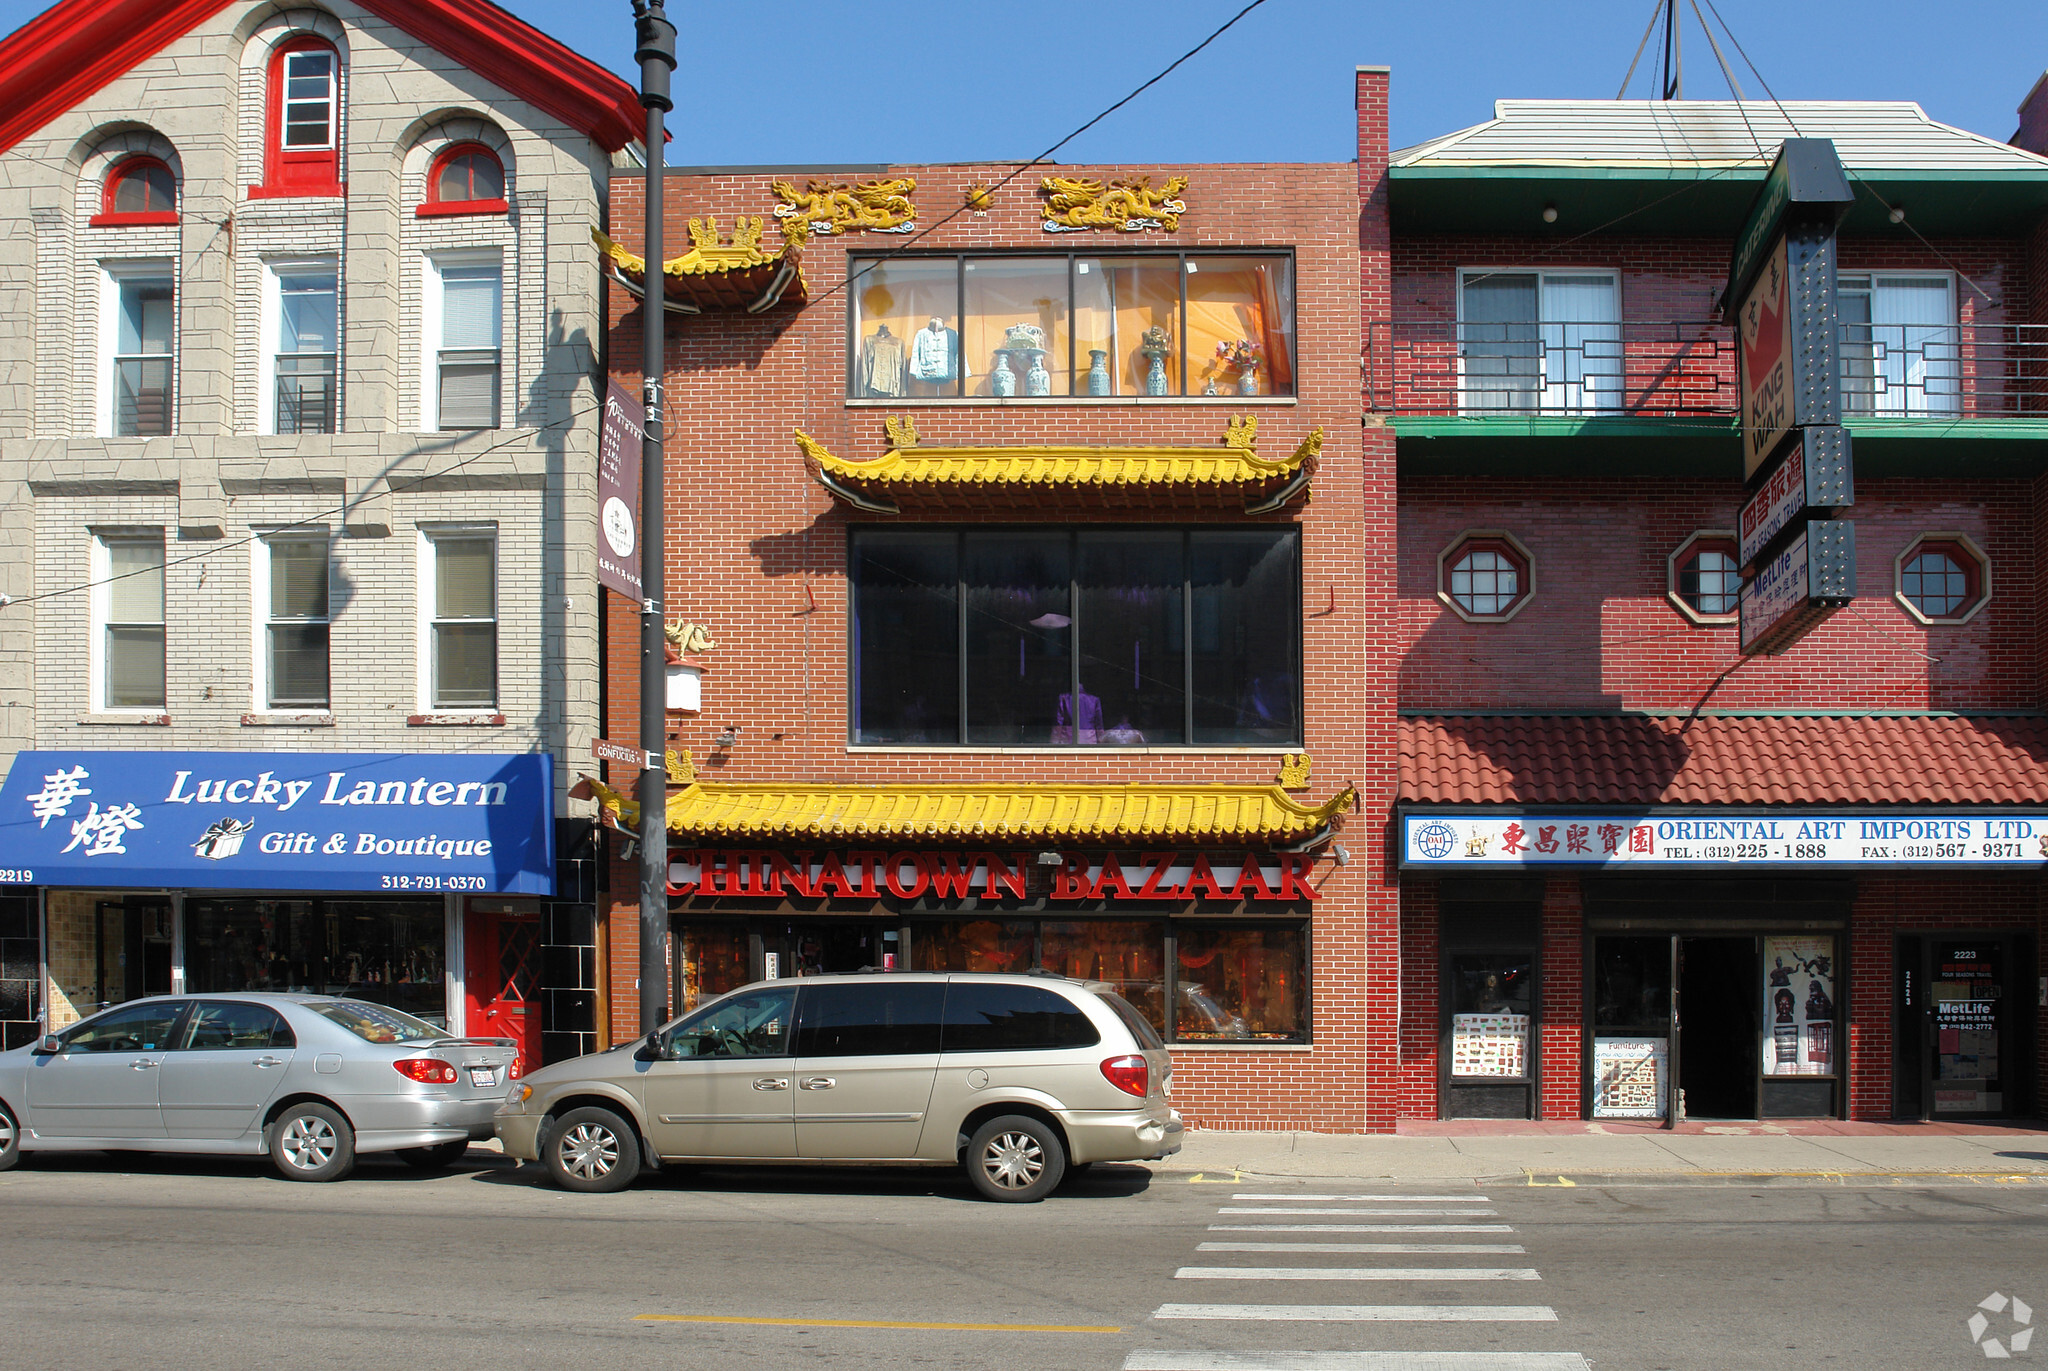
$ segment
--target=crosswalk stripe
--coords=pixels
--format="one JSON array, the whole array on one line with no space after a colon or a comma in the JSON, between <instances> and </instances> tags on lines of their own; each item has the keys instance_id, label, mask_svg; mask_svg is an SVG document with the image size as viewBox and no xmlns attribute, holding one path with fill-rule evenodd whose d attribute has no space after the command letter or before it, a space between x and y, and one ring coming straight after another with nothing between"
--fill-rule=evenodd
<instances>
[{"instance_id":1,"label":"crosswalk stripe","mask_svg":"<svg viewBox=\"0 0 2048 1371\"><path fill-rule=\"evenodd\" d=\"M1338 1215L1390 1217L1437 1216L1471 1217L1476 1216L1494 1216L1498 1211L1484 1208L1468 1208L1455 1210L1422 1208L1393 1209L1389 1208L1294 1208L1243 1206L1223 1206L1216 1212L1233 1215Z\"/></svg>"},{"instance_id":2,"label":"crosswalk stripe","mask_svg":"<svg viewBox=\"0 0 2048 1371\"><path fill-rule=\"evenodd\" d=\"M1349 1267L1345 1268L1293 1267L1181 1267L1175 1273L1175 1279L1204 1280L1333 1281L1532 1281L1541 1279L1533 1268Z\"/></svg>"},{"instance_id":3,"label":"crosswalk stripe","mask_svg":"<svg viewBox=\"0 0 2048 1371\"><path fill-rule=\"evenodd\" d=\"M1236 1201L1268 1202L1272 1201L1369 1203L1374 1202L1430 1203L1492 1203L1488 1197L1477 1195L1427 1195L1357 1194L1349 1195L1327 1194L1233 1194L1230 1198Z\"/></svg>"},{"instance_id":4,"label":"crosswalk stripe","mask_svg":"<svg viewBox=\"0 0 2048 1371\"><path fill-rule=\"evenodd\" d=\"M1131 1352L1123 1364L1123 1371L1591 1371L1591 1363L1575 1352L1452 1352L1354 1351L1182 1352L1149 1349Z\"/></svg>"},{"instance_id":5,"label":"crosswalk stripe","mask_svg":"<svg viewBox=\"0 0 2048 1371\"><path fill-rule=\"evenodd\" d=\"M1152 1314L1155 1319L1338 1322L1557 1322L1557 1316L1551 1307L1525 1305L1305 1305L1180 1304L1164 1304Z\"/></svg>"},{"instance_id":6,"label":"crosswalk stripe","mask_svg":"<svg viewBox=\"0 0 2048 1371\"><path fill-rule=\"evenodd\" d=\"M1250 1232L1341 1232L1364 1233L1507 1233L1515 1231L1511 1225L1503 1223L1479 1224L1436 1223L1432 1224L1364 1224L1269 1223L1265 1224L1210 1224L1209 1231Z\"/></svg>"},{"instance_id":7,"label":"crosswalk stripe","mask_svg":"<svg viewBox=\"0 0 2048 1371\"><path fill-rule=\"evenodd\" d=\"M1199 1243L1197 1250L1204 1252L1305 1252L1415 1254L1525 1254L1525 1248L1518 1244L1462 1243L1374 1243L1221 1241Z\"/></svg>"}]
</instances>

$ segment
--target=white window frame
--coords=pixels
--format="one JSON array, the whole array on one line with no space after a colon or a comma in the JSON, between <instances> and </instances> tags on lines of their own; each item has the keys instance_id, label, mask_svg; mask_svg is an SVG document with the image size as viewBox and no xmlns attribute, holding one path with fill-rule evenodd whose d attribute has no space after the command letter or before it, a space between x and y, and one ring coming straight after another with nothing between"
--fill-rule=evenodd
<instances>
[{"instance_id":1,"label":"white window frame","mask_svg":"<svg viewBox=\"0 0 2048 1371\"><path fill-rule=\"evenodd\" d=\"M304 272L332 272L336 280L335 399L335 431L339 431L342 409L341 401L343 309L344 284L338 255L319 255L302 257L264 259L259 326L258 433L276 436L277 354L281 336L282 312L281 276Z\"/></svg>"},{"instance_id":2,"label":"white window frame","mask_svg":"<svg viewBox=\"0 0 2048 1371\"><path fill-rule=\"evenodd\" d=\"M1842 396L1844 412L1864 416L1955 418L1962 414L1965 400L1959 294L1955 272L1942 269L1837 270L1837 291L1842 293L1842 278L1861 278L1869 283L1873 322L1865 324L1838 323L1838 328L1867 327L1873 331L1873 352L1889 356L1889 343L1885 330L1901 329L1900 342L1908 341L1904 329L1947 330L1953 355L1945 359L1950 373L1934 379L1945 388L1933 393L1944 402L1933 403L1924 371L1917 382L1910 378L1910 352L1901 353L1899 377L1895 380L1886 374L1886 366L1873 359L1873 385L1870 409L1849 409L1850 395ZM1946 287L1945 323L1933 325L1876 324L1876 298L1884 282L1943 281ZM1888 403L1893 395L1904 397L1904 403ZM1916 383L1919 387L1917 406L1913 401Z\"/></svg>"},{"instance_id":3,"label":"white window frame","mask_svg":"<svg viewBox=\"0 0 2048 1371\"><path fill-rule=\"evenodd\" d=\"M421 432L440 433L440 359L444 320L443 271L448 268L495 267L499 271L498 384L498 428L505 428L509 381L505 340L506 283L503 252L496 248L468 248L423 253L421 285L422 318L419 371ZM485 430L455 430L466 433Z\"/></svg>"},{"instance_id":4,"label":"white window frame","mask_svg":"<svg viewBox=\"0 0 2048 1371\"><path fill-rule=\"evenodd\" d=\"M173 322L170 357L171 385L169 434L177 433L178 375L181 331L177 326L180 290L174 263L170 259L154 258L101 261L99 279L100 305L94 354L96 371L95 408L98 437L114 437L116 431L114 369L118 346L121 286L126 281L142 279L168 280L172 294Z\"/></svg>"},{"instance_id":5,"label":"white window frame","mask_svg":"<svg viewBox=\"0 0 2048 1371\"><path fill-rule=\"evenodd\" d=\"M88 665L89 679L88 711L93 714L131 715L139 717L154 717L168 710L168 542L161 527L107 528L93 529L90 550L90 568ZM107 701L107 677L108 661L106 638L110 623L112 593L110 579L113 574L110 544L117 542L153 542L165 550L165 617L166 651L164 703L151 706L112 706Z\"/></svg>"},{"instance_id":6,"label":"white window frame","mask_svg":"<svg viewBox=\"0 0 2048 1371\"><path fill-rule=\"evenodd\" d=\"M498 526L493 523L420 524L416 544L416 711L423 716L501 713L503 702L502 577L499 555L502 545ZM488 538L492 545L493 625L499 632L494 659L494 698L490 704L436 706L434 628L438 618L437 540L443 538Z\"/></svg>"},{"instance_id":7,"label":"white window frame","mask_svg":"<svg viewBox=\"0 0 2048 1371\"><path fill-rule=\"evenodd\" d=\"M279 152L318 152L335 150L340 115L341 61L338 48L330 46L310 46L285 53L278 69L278 78L282 85L278 93L278 125L276 134ZM286 136L290 125L290 107L294 104L310 104L314 101L292 101L289 96L293 61L316 54L327 56L329 63L326 130L326 141L320 144L289 144Z\"/></svg>"},{"instance_id":8,"label":"white window frame","mask_svg":"<svg viewBox=\"0 0 2048 1371\"><path fill-rule=\"evenodd\" d=\"M330 714L334 713L335 675L334 625L335 541L333 530L320 523L252 528L250 565L251 577L251 712L264 715ZM326 622L329 628L328 669L328 698L325 705L271 705L269 650L271 545L271 539L311 541L316 538L325 540L328 600Z\"/></svg>"},{"instance_id":9,"label":"white window frame","mask_svg":"<svg viewBox=\"0 0 2048 1371\"><path fill-rule=\"evenodd\" d=\"M1528 413L1571 416L1620 413L1625 401L1626 375L1622 273L1619 269L1600 267L1551 267L1476 266L1457 269L1456 314L1457 400L1460 413L1482 415L1497 413L1512 415ZM1499 275L1535 276L1537 299L1537 373L1533 393L1536 402L1533 410L1497 409L1470 404L1465 365L1466 287L1469 279ZM1599 322L1580 320L1551 321L1543 316L1543 280L1553 277L1604 277L1611 283L1614 306L1613 372L1595 372L1604 385L1589 385L1583 351L1575 368L1568 369L1578 380L1550 376L1550 357L1566 345L1564 338L1553 339L1548 329ZM1574 390L1580 394L1580 403L1570 404L1565 396ZM1597 403L1589 399L1596 391L1600 392Z\"/></svg>"}]
</instances>

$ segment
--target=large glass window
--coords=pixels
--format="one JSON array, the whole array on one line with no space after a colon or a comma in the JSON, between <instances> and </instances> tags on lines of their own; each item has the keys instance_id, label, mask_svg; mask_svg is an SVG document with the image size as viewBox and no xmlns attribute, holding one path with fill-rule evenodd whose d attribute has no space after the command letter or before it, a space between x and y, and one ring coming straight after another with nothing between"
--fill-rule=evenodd
<instances>
[{"instance_id":1,"label":"large glass window","mask_svg":"<svg viewBox=\"0 0 2048 1371\"><path fill-rule=\"evenodd\" d=\"M434 274L439 288L440 332L435 383L436 427L441 430L495 429L500 425L501 358L501 266L494 264L440 264Z\"/></svg>"},{"instance_id":2,"label":"large glass window","mask_svg":"<svg viewBox=\"0 0 2048 1371\"><path fill-rule=\"evenodd\" d=\"M1292 529L956 532L863 529L855 532L851 560L857 584L851 630L854 691L850 730L856 743L1003 746L1278 745L1300 741L1299 540Z\"/></svg>"},{"instance_id":3,"label":"large glass window","mask_svg":"<svg viewBox=\"0 0 2048 1371\"><path fill-rule=\"evenodd\" d=\"M1156 921L1096 920L1042 923L1039 966L1079 980L1106 982L1161 1033L1165 1031L1164 923Z\"/></svg>"},{"instance_id":4,"label":"large glass window","mask_svg":"<svg viewBox=\"0 0 2048 1371\"><path fill-rule=\"evenodd\" d=\"M1175 1004L1175 1040L1297 1040L1306 1037L1308 1026L1308 992L1300 926L1222 927L1184 922L1175 924L1177 981Z\"/></svg>"},{"instance_id":5,"label":"large glass window","mask_svg":"<svg viewBox=\"0 0 2048 1371\"><path fill-rule=\"evenodd\" d=\"M751 981L748 932L742 924L681 925L677 930L682 981L679 1008L686 1013L715 998Z\"/></svg>"},{"instance_id":6,"label":"large glass window","mask_svg":"<svg viewBox=\"0 0 2048 1371\"><path fill-rule=\"evenodd\" d=\"M1455 953L1447 958L1452 1013L1450 1074L1457 1078L1524 1079L1531 1075L1531 1028L1533 1012L1533 958L1525 953Z\"/></svg>"},{"instance_id":7,"label":"large glass window","mask_svg":"<svg viewBox=\"0 0 2048 1371\"><path fill-rule=\"evenodd\" d=\"M273 432L280 434L321 434L334 432L337 419L337 387L339 302L337 273L329 266L278 270L273 275L276 296L275 349L272 359L273 389Z\"/></svg>"},{"instance_id":8,"label":"large glass window","mask_svg":"<svg viewBox=\"0 0 2048 1371\"><path fill-rule=\"evenodd\" d=\"M1921 416L1957 415L1961 407L1961 351L1953 279L1946 275L1915 276L1876 273L1839 276L1838 299L1842 325L1842 406L1845 413Z\"/></svg>"},{"instance_id":9,"label":"large glass window","mask_svg":"<svg viewBox=\"0 0 2048 1371\"><path fill-rule=\"evenodd\" d=\"M1567 273L1474 270L1460 273L1459 347L1462 409L1466 411L1581 413L1615 409L1620 404L1622 369L1617 277L1607 272Z\"/></svg>"},{"instance_id":10,"label":"large glass window","mask_svg":"<svg viewBox=\"0 0 2048 1371\"><path fill-rule=\"evenodd\" d=\"M854 260L848 390L851 398L925 399L1294 394L1296 361L1292 257L1285 254L1049 254Z\"/></svg>"},{"instance_id":11,"label":"large glass window","mask_svg":"<svg viewBox=\"0 0 2048 1371\"><path fill-rule=\"evenodd\" d=\"M446 916L441 899L389 900L221 898L187 900L185 958L187 989L195 993L286 991L335 995L396 1009L441 1029L448 1023L445 978Z\"/></svg>"},{"instance_id":12,"label":"large glass window","mask_svg":"<svg viewBox=\"0 0 2048 1371\"><path fill-rule=\"evenodd\" d=\"M497 623L495 609L495 535L488 531L430 533L427 539L433 565L429 655L429 706L435 709L472 709L497 704Z\"/></svg>"}]
</instances>

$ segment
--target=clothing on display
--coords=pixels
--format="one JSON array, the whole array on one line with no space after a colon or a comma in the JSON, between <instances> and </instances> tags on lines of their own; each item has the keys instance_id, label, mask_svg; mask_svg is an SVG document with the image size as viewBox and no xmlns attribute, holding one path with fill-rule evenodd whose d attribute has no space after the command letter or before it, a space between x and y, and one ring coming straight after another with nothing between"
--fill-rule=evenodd
<instances>
[{"instance_id":1,"label":"clothing on display","mask_svg":"<svg viewBox=\"0 0 2048 1371\"><path fill-rule=\"evenodd\" d=\"M864 342L860 361L859 378L863 393L869 396L886 397L901 397L905 392L903 341L884 324Z\"/></svg>"},{"instance_id":2,"label":"clothing on display","mask_svg":"<svg viewBox=\"0 0 2048 1371\"><path fill-rule=\"evenodd\" d=\"M1103 706L1099 697L1084 691L1078 695L1078 710L1076 706L1076 696L1064 692L1059 696L1056 711L1056 720L1051 739L1054 744L1098 744L1102 739ZM1079 726L1077 737L1075 726L1077 714Z\"/></svg>"},{"instance_id":3,"label":"clothing on display","mask_svg":"<svg viewBox=\"0 0 2048 1371\"><path fill-rule=\"evenodd\" d=\"M930 383L949 383L955 379L961 355L959 334L956 330L946 327L941 317L933 316L926 327L918 331L912 342L909 361L909 374L914 379Z\"/></svg>"}]
</instances>

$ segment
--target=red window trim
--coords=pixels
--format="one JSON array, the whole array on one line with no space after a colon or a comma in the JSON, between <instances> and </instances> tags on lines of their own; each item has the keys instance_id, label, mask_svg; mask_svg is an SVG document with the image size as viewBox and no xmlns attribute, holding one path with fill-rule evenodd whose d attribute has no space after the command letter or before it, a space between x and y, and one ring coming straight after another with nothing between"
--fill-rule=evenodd
<instances>
[{"instance_id":1,"label":"red window trim","mask_svg":"<svg viewBox=\"0 0 2048 1371\"><path fill-rule=\"evenodd\" d=\"M464 140L442 149L433 159L427 172L424 201L415 209L416 217L447 217L473 215L505 214L509 212L509 202L503 198L456 201L443 201L438 198L441 173L448 163L458 157L478 153L488 156L499 166L502 186L503 163L496 151L485 144L474 140Z\"/></svg>"},{"instance_id":2,"label":"red window trim","mask_svg":"<svg viewBox=\"0 0 2048 1371\"><path fill-rule=\"evenodd\" d=\"M263 184L246 187L249 199L338 197L346 194L346 185L338 180L339 157L341 61L337 47L328 39L308 33L279 44L272 52L267 70L265 129L265 168ZM335 56L335 104L332 129L335 147L287 153L283 147L283 70L287 56L307 50L326 50Z\"/></svg>"},{"instance_id":3,"label":"red window trim","mask_svg":"<svg viewBox=\"0 0 2048 1371\"><path fill-rule=\"evenodd\" d=\"M1911 544L1899 561L1895 577L1897 594L1912 604L1915 612L1934 623L1954 623L1963 621L1973 615L1984 599L1985 565L1972 547L1953 538L1924 537ZM1929 552L1938 552L1949 558L1963 573L1965 581L1965 598L1956 610L1944 613L1931 613L1905 592L1904 572L1917 558Z\"/></svg>"},{"instance_id":4,"label":"red window trim","mask_svg":"<svg viewBox=\"0 0 2048 1371\"><path fill-rule=\"evenodd\" d=\"M162 159L148 154L135 154L120 158L109 169L102 182L101 211L87 220L91 227L116 226L175 225L180 221L176 208L162 211L122 212L113 209L118 183L136 168L146 165L161 168L168 174L170 169Z\"/></svg>"}]
</instances>

